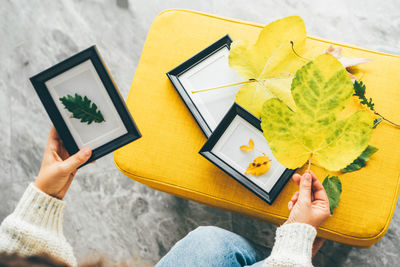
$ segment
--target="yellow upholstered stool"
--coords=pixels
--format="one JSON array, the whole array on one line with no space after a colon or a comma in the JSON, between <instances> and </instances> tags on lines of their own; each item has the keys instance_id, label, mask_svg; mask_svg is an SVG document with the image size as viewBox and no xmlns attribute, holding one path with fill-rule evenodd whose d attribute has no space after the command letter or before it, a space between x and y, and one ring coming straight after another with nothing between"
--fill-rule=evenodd
<instances>
[{"instance_id":1,"label":"yellow upholstered stool","mask_svg":"<svg viewBox=\"0 0 400 267\"><path fill-rule=\"evenodd\" d=\"M288 215L287 203L298 188L291 180L271 206L267 204L204 158L198 153L206 139L187 108L168 79L166 73L226 34L230 35L233 40L238 39L255 40L263 25L261 25L184 10L169 10L160 14L155 20L149 32L127 101L127 105L144 137L114 152L115 163L120 170L132 179L156 189L219 208L261 219L274 224L279 224L285 221ZM326 221L318 231L319 236L335 241L361 247L368 247L378 241L387 231L394 211L399 190L400 172L400 129L382 122L373 133L371 144L380 149L362 170L341 175L343 190L341 201L333 216ZM375 52L355 47L331 42L308 36L308 42L317 49L325 49L331 44L344 47L344 56L371 58L372 62L360 66L357 75L367 84L367 96L373 98L379 112L390 118L400 120L400 57ZM321 180L327 175L322 169L312 168ZM359 105L356 98L351 105Z\"/></svg>"}]
</instances>

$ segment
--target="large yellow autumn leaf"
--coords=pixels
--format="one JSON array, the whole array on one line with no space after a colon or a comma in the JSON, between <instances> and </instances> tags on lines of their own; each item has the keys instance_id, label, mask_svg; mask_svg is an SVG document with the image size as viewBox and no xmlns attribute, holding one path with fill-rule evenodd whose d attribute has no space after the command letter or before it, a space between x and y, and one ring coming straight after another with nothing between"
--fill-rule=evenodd
<instances>
[{"instance_id":1,"label":"large yellow autumn leaf","mask_svg":"<svg viewBox=\"0 0 400 267\"><path fill-rule=\"evenodd\" d=\"M251 44L246 41L237 40L232 43L229 58L229 65L237 71L240 76L247 80L256 80L242 86L236 96L235 101L242 106L258 117L260 117L262 106L265 101L273 97L277 97L294 109L292 98L290 91L290 86L293 75L299 67L306 62L295 54L292 48L292 42L297 52L301 53L305 45L306 35L306 30L303 20L297 16L291 16L273 22L264 27L261 32L256 43Z\"/></svg>"},{"instance_id":2,"label":"large yellow autumn leaf","mask_svg":"<svg viewBox=\"0 0 400 267\"><path fill-rule=\"evenodd\" d=\"M276 98L268 100L264 103L261 117L263 133L274 155L285 167L293 169L300 167L306 163L310 158L319 165L331 171L337 171L345 167L355 160L367 147L372 132L373 116L366 110L358 111L339 121L338 116L350 101L353 91L353 84L348 74L339 61L331 55L322 55L298 69L292 82L291 91L296 107L296 111L291 110L289 106Z\"/></svg>"}]
</instances>

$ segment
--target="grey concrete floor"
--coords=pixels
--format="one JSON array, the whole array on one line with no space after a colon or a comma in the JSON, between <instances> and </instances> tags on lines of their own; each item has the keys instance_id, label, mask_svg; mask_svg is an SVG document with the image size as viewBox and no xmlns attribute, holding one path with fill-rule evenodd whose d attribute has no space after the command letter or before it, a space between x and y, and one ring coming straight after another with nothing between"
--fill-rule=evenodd
<instances>
[{"instance_id":1,"label":"grey concrete floor","mask_svg":"<svg viewBox=\"0 0 400 267\"><path fill-rule=\"evenodd\" d=\"M110 70L124 97L127 96L148 30L155 16L162 10L172 8L186 8L264 24L285 16L297 14L303 17L310 35L352 44L387 53L400 54L400 2L395 0L383 1L352 1L346 0L324 1L311 1L223 0L219 1L149 0L93 0L89 1L69 0L60 1L48 0L0 0L0 149L0 220L4 219L13 209L29 182L33 180L39 169L43 150L50 125L50 121L28 80L30 76L93 44L98 46ZM112 161L113 156L109 155L80 170L66 198L67 204L64 227L67 239L71 242L78 260L102 256L117 261L129 262L136 266L151 266L170 249L174 243L199 225L216 225L240 234L261 245L272 247L275 227L266 223L219 210L153 190L129 179L117 171ZM313 261L316 266L399 266L400 217L397 209L388 232L379 243L368 249L359 249L328 241Z\"/></svg>"}]
</instances>

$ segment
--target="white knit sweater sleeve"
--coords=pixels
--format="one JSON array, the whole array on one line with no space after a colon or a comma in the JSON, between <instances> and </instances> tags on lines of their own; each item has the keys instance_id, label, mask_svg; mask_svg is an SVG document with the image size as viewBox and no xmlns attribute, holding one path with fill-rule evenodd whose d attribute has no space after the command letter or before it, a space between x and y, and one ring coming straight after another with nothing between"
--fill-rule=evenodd
<instances>
[{"instance_id":1,"label":"white knit sweater sleeve","mask_svg":"<svg viewBox=\"0 0 400 267\"><path fill-rule=\"evenodd\" d=\"M313 266L311 260L313 243L316 236L316 232L315 228L307 224L299 223L293 223L289 224L286 224L278 228L276 232L275 243L270 256L263 262L263 267L272 266L280 267L281 266L290 267L294 266L305 267Z\"/></svg>"},{"instance_id":2,"label":"white knit sweater sleeve","mask_svg":"<svg viewBox=\"0 0 400 267\"><path fill-rule=\"evenodd\" d=\"M72 248L63 235L63 215L65 202L50 196L41 191L32 184L30 184L17 206L14 212L3 221L0 227L0 251L8 253L16 252L23 255L34 255L44 253L48 254L73 266L77 265Z\"/></svg>"}]
</instances>

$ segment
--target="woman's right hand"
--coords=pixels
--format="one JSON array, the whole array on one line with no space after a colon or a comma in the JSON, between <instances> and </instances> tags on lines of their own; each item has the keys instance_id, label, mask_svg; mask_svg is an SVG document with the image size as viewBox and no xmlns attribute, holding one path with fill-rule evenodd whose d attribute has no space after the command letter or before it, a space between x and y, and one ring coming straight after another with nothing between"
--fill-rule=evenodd
<instances>
[{"instance_id":1,"label":"woman's right hand","mask_svg":"<svg viewBox=\"0 0 400 267\"><path fill-rule=\"evenodd\" d=\"M325 189L312 171L306 171L302 176L297 173L293 175L293 180L300 186L299 191L294 194L288 205L289 210L291 211L288 219L284 224L293 223L303 223L311 225L317 229L330 215L329 201Z\"/></svg>"},{"instance_id":2,"label":"woman's right hand","mask_svg":"<svg viewBox=\"0 0 400 267\"><path fill-rule=\"evenodd\" d=\"M35 182L35 186L43 192L51 196L61 199L63 199L77 171L77 168L86 162L91 157L91 149L87 148L82 149L73 155L70 156L64 146L58 134L53 126L50 131L47 144L45 149L41 167L39 173Z\"/></svg>"}]
</instances>

